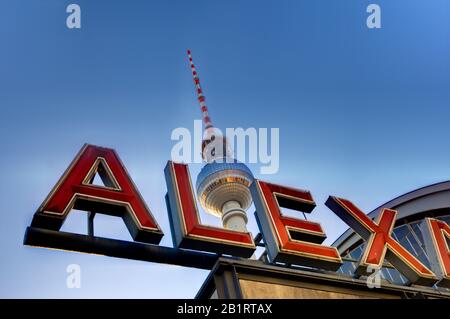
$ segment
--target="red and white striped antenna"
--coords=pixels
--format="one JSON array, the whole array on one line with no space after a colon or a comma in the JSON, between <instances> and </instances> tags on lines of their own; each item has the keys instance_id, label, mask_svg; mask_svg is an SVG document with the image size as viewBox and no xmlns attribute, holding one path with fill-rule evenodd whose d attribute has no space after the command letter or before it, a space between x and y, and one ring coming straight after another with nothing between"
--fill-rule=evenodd
<instances>
[{"instance_id":1,"label":"red and white striped antenna","mask_svg":"<svg viewBox=\"0 0 450 319\"><path fill-rule=\"evenodd\" d=\"M187 49L187 52L192 73L202 114L202 120L205 128L202 143L202 156L205 161L210 162L217 158L232 157L233 153L227 142L226 138L222 136L221 132L216 129L213 125L210 118L201 86L199 77L192 59L191 51Z\"/></svg>"},{"instance_id":2,"label":"red and white striped antenna","mask_svg":"<svg viewBox=\"0 0 450 319\"><path fill-rule=\"evenodd\" d=\"M210 117L208 113L208 109L206 103L200 83L200 80L194 64L190 50L187 50L187 52L191 69L195 85L202 114L202 120L206 130L213 128L212 122Z\"/></svg>"}]
</instances>

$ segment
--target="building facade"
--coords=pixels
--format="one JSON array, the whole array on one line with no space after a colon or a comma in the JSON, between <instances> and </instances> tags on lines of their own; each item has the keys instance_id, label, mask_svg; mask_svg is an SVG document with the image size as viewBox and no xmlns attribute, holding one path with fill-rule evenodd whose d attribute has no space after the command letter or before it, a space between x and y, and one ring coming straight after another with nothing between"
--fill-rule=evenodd
<instances>
[{"instance_id":1,"label":"building facade","mask_svg":"<svg viewBox=\"0 0 450 319\"><path fill-rule=\"evenodd\" d=\"M273 298L294 299L298 298L343 299L376 298L388 299L407 298L450 298L450 289L438 286L428 287L410 285L405 277L389 263L385 261L379 273L380 277L380 287L369 287L366 277L355 276L356 266L363 254L365 241L350 228L334 242L333 246L337 248L343 259L343 263L336 273L312 268L307 269L293 265L273 264L268 264L260 260L248 260L244 261L224 258L218 261L196 296L198 298ZM393 237L412 254L428 267L432 267L425 237L422 230L422 224L425 217L432 217L444 221L450 225L450 180L417 189L395 198L367 214L375 220L383 208L396 209L398 213L393 232Z\"/></svg>"}]
</instances>

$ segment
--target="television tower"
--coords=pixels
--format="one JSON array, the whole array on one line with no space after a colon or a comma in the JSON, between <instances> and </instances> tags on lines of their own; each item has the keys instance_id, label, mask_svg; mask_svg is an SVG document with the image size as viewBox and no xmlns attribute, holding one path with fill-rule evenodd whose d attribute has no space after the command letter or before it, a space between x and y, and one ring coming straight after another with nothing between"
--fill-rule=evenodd
<instances>
[{"instance_id":1,"label":"television tower","mask_svg":"<svg viewBox=\"0 0 450 319\"><path fill-rule=\"evenodd\" d=\"M202 158L206 163L198 175L196 185L197 195L202 206L206 212L222 219L223 226L228 229L240 231L248 231L246 225L248 221L246 211L252 202L251 194L248 188L254 179L251 171L245 164L238 161L233 157L233 152L230 148L225 137L213 125L208 110L198 74L192 59L191 51L189 49L187 52L200 107L205 131L204 131L202 143Z\"/></svg>"}]
</instances>

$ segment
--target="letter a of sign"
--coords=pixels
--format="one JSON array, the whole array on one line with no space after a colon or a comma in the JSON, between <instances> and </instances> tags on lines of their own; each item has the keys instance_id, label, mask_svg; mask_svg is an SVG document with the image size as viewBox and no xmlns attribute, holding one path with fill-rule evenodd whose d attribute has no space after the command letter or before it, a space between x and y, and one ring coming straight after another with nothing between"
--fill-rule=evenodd
<instances>
[{"instance_id":1,"label":"letter a of sign","mask_svg":"<svg viewBox=\"0 0 450 319\"><path fill-rule=\"evenodd\" d=\"M187 165L176 163L169 161L165 169L165 175L168 192L166 198L170 222L172 226L172 233L174 245L180 248L208 251L211 252L228 254L243 257L250 257L256 249L253 239L250 233L210 226L201 224L198 210L195 198L192 189L192 185Z\"/></svg>"},{"instance_id":2,"label":"letter a of sign","mask_svg":"<svg viewBox=\"0 0 450 319\"><path fill-rule=\"evenodd\" d=\"M431 218L425 218L425 219L421 226L427 253L433 269L438 276L442 279L436 285L447 288L450 288L450 250L448 242L450 241L450 226L444 221Z\"/></svg>"},{"instance_id":3,"label":"letter a of sign","mask_svg":"<svg viewBox=\"0 0 450 319\"><path fill-rule=\"evenodd\" d=\"M132 237L136 241L158 244L162 238L163 234L150 212L115 151L111 149L86 144L80 151L33 217L32 226L54 230L59 230L72 208L76 209L122 217ZM99 186L91 184L97 172L106 186Z\"/></svg>"},{"instance_id":4,"label":"letter a of sign","mask_svg":"<svg viewBox=\"0 0 450 319\"><path fill-rule=\"evenodd\" d=\"M330 196L326 202L326 206L328 207L345 222L351 227L367 242L364 253L357 268L356 273L360 275L367 275L366 269L370 266L377 269L382 267L385 258L412 283L427 286L432 286L438 280L433 272L424 265L415 257L392 237L392 232L396 219L397 211L390 209L383 209L380 214L376 223L360 210L351 202L345 199Z\"/></svg>"},{"instance_id":5,"label":"letter a of sign","mask_svg":"<svg viewBox=\"0 0 450 319\"><path fill-rule=\"evenodd\" d=\"M268 183L263 181L255 180L250 187L252 193L252 197L256 208L256 217L264 238L268 251L269 258L273 261L278 262L283 262L321 268L331 270L336 270L341 266L342 262L339 254L336 248L320 245L326 238L324 233L320 224L308 221L285 216L282 215L280 207L288 208L307 213L310 213L316 206L310 192Z\"/></svg>"}]
</instances>

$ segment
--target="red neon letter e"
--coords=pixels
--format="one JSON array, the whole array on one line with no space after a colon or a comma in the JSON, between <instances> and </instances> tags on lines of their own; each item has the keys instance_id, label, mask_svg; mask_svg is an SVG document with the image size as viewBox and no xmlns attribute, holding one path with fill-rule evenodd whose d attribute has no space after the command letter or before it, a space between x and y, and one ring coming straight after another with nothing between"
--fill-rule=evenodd
<instances>
[{"instance_id":1,"label":"red neon letter e","mask_svg":"<svg viewBox=\"0 0 450 319\"><path fill-rule=\"evenodd\" d=\"M255 180L250 187L252 193L252 197L256 208L256 216L265 241L270 259L276 262L284 262L332 270L336 270L341 266L342 262L339 254L336 248L319 245L326 237L320 225L320 224L308 221L285 216L281 213L280 206L308 213L312 211L316 205L310 193L306 191L290 188L261 181Z\"/></svg>"}]
</instances>

